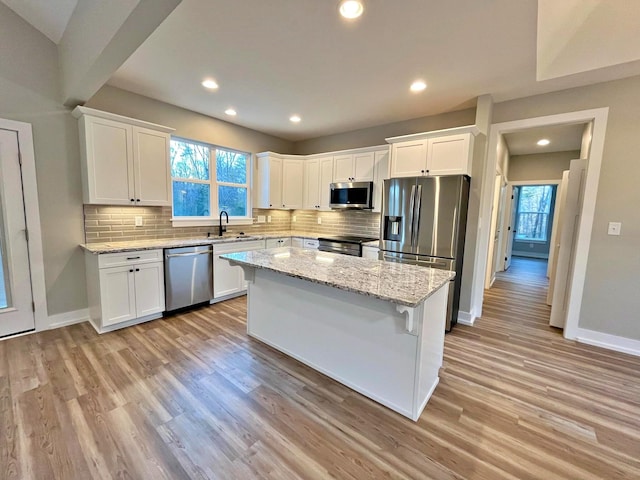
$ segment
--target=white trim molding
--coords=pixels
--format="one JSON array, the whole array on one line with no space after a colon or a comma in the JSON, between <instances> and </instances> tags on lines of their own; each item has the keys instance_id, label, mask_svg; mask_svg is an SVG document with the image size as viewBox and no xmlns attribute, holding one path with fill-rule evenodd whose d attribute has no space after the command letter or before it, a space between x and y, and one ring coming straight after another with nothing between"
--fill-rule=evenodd
<instances>
[{"instance_id":1,"label":"white trim molding","mask_svg":"<svg viewBox=\"0 0 640 480\"><path fill-rule=\"evenodd\" d=\"M489 140L488 155L482 179L480 202L480 217L485 225L480 225L474 261L475 265L472 287L472 308L479 318L482 314L482 308L490 235L487 224L491 216L491 212L494 188L494 180L497 162L497 147L500 136L504 134L542 126L574 124L593 122L593 134L585 184L582 213L576 241L576 258L584 259L588 258L603 151L609 107L572 112L505 122L491 125ZM564 335L568 339L576 339L579 321L586 273L587 261L574 262Z\"/></svg>"},{"instance_id":2,"label":"white trim molding","mask_svg":"<svg viewBox=\"0 0 640 480\"><path fill-rule=\"evenodd\" d=\"M4 119L0 119L0 128L17 132L22 165L22 176L26 225L29 233L28 249L31 278L31 284L34 306L35 331L46 330L49 326L49 318L47 310L46 293L41 227L39 209L32 127L31 124L27 123Z\"/></svg>"},{"instance_id":3,"label":"white trim molding","mask_svg":"<svg viewBox=\"0 0 640 480\"><path fill-rule=\"evenodd\" d=\"M462 325L471 326L473 326L477 317L476 316L475 314L471 312L459 311L458 313L458 317L457 322Z\"/></svg>"},{"instance_id":4,"label":"white trim molding","mask_svg":"<svg viewBox=\"0 0 640 480\"><path fill-rule=\"evenodd\" d=\"M81 309L74 311L66 312L49 316L49 324L48 328L52 329L69 326L87 321L89 321L89 313L88 309Z\"/></svg>"},{"instance_id":5,"label":"white trim molding","mask_svg":"<svg viewBox=\"0 0 640 480\"><path fill-rule=\"evenodd\" d=\"M636 356L640 356L640 340L631 339L627 338L578 327L575 332L576 336L576 341L582 343L620 352Z\"/></svg>"}]
</instances>

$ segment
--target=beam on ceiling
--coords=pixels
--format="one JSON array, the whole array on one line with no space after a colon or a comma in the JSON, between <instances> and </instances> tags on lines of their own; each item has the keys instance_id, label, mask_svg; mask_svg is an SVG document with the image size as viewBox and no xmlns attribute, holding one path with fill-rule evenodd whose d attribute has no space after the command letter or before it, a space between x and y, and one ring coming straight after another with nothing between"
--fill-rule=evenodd
<instances>
[{"instance_id":1,"label":"beam on ceiling","mask_svg":"<svg viewBox=\"0 0 640 480\"><path fill-rule=\"evenodd\" d=\"M103 0L79 0L58 46L62 96L63 103L68 106L74 106L85 102L98 91L133 52L142 44L183 0L111 0L107 2Z\"/></svg>"}]
</instances>

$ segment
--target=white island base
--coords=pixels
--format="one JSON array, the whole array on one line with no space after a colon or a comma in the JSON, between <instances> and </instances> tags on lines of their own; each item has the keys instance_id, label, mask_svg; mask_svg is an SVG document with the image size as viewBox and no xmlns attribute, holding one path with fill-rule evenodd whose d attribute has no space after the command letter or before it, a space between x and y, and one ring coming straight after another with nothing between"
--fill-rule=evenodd
<instances>
[{"instance_id":1,"label":"white island base","mask_svg":"<svg viewBox=\"0 0 640 480\"><path fill-rule=\"evenodd\" d=\"M248 334L385 406L415 421L419 418L439 380L439 369L442 365L448 282L416 307L407 307L369 296L315 283L267 270L242 265L248 282Z\"/></svg>"}]
</instances>

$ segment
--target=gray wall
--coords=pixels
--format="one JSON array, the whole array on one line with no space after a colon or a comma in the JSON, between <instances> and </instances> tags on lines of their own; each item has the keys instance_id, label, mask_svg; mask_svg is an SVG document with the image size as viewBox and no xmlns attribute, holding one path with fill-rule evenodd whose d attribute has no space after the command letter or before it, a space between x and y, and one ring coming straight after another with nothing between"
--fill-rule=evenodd
<instances>
[{"instance_id":1,"label":"gray wall","mask_svg":"<svg viewBox=\"0 0 640 480\"><path fill-rule=\"evenodd\" d=\"M580 159L580 150L575 151L557 152L542 154L518 155L509 158L508 181L552 180L561 180L563 171L569 169L571 159Z\"/></svg>"},{"instance_id":2,"label":"gray wall","mask_svg":"<svg viewBox=\"0 0 640 480\"><path fill-rule=\"evenodd\" d=\"M609 107L609 114L589 253L588 258L577 258L577 262L587 262L585 286L579 323L581 327L634 339L640 341L640 296L637 289L640 284L640 189L637 184L640 177L640 134L640 75L630 78L499 103L494 106L493 122L495 123L601 107ZM609 221L622 221L622 234L618 236L607 236L607 225Z\"/></svg>"},{"instance_id":3,"label":"gray wall","mask_svg":"<svg viewBox=\"0 0 640 480\"><path fill-rule=\"evenodd\" d=\"M5 4L0 4L0 50L2 57L0 64L0 118L9 119L31 123L33 130L40 215L41 221L47 303L49 315L86 308L86 293L83 256L78 246L83 240L83 219L77 122L60 103L58 76L57 49L53 43L11 11Z\"/></svg>"},{"instance_id":4,"label":"gray wall","mask_svg":"<svg viewBox=\"0 0 640 480\"><path fill-rule=\"evenodd\" d=\"M385 138L442 129L475 124L476 109L474 108L457 111L403 121L322 137L296 142L292 153L301 154L311 154L378 145L387 145Z\"/></svg>"},{"instance_id":5,"label":"gray wall","mask_svg":"<svg viewBox=\"0 0 640 480\"><path fill-rule=\"evenodd\" d=\"M226 147L255 153L265 151L272 151L280 153L292 153L293 143L288 141L188 110L120 89L106 85L99 90L84 106L176 128L174 135Z\"/></svg>"}]
</instances>

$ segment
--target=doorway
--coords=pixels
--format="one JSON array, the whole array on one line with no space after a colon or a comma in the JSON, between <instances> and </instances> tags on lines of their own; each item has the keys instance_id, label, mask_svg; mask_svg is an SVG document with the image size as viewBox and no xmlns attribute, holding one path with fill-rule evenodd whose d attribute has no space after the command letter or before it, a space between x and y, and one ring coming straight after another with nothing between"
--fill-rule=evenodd
<instances>
[{"instance_id":1,"label":"doorway","mask_svg":"<svg viewBox=\"0 0 640 480\"><path fill-rule=\"evenodd\" d=\"M0 339L15 335L46 328L48 318L46 309L40 228L32 134L30 124L0 119Z\"/></svg>"},{"instance_id":2,"label":"doorway","mask_svg":"<svg viewBox=\"0 0 640 480\"><path fill-rule=\"evenodd\" d=\"M542 127L582 124L589 124L590 152L584 183L584 195L582 199L582 207L577 225L574 255L586 258L588 253L601 163L608 112L608 108L596 109L501 123L492 125L490 134L488 159L483 179L481 199L481 216L490 219L494 193L494 179L500 160L498 156L498 146L504 134ZM565 329L563 335L569 339L575 339L579 331L578 324L586 271L586 262L574 262L568 275L568 288ZM473 286L473 312L476 317L481 316L484 296L484 285L489 262L487 256L493 232L488 228L479 232L478 252L485 252L477 254Z\"/></svg>"}]
</instances>

